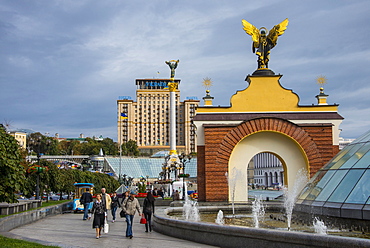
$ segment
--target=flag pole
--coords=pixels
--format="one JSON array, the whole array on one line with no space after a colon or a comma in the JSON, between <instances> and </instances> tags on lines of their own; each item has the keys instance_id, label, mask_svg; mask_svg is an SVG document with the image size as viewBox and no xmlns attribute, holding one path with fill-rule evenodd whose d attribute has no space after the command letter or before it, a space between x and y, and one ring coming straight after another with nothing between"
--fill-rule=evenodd
<instances>
[{"instance_id":1,"label":"flag pole","mask_svg":"<svg viewBox=\"0 0 370 248\"><path fill-rule=\"evenodd\" d=\"M119 120L118 121L120 126L119 133L120 134L119 141L120 147L119 151L120 155L119 164L119 183L121 180L121 175L122 159L122 126L121 111L119 111L119 118L118 116Z\"/></svg>"}]
</instances>

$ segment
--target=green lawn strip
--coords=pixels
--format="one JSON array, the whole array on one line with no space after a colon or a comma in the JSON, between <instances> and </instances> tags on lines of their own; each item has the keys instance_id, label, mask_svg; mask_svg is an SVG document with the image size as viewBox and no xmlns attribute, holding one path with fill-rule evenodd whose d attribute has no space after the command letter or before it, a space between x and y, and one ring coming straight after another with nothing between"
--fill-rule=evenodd
<instances>
[{"instance_id":1,"label":"green lawn strip","mask_svg":"<svg viewBox=\"0 0 370 248\"><path fill-rule=\"evenodd\" d=\"M19 212L13 214L7 215L0 215L0 218L6 217L12 215L21 213L26 212L33 210L51 206L56 205L67 202L69 202L72 200L62 200L58 201L54 201L44 202L43 200L42 205L42 206L37 208L33 208L25 211Z\"/></svg>"},{"instance_id":2,"label":"green lawn strip","mask_svg":"<svg viewBox=\"0 0 370 248\"><path fill-rule=\"evenodd\" d=\"M9 238L2 236L0 236L0 243L2 248L8 248L21 247L32 248L51 247L58 247L56 246L48 246L40 244L22 240Z\"/></svg>"}]
</instances>

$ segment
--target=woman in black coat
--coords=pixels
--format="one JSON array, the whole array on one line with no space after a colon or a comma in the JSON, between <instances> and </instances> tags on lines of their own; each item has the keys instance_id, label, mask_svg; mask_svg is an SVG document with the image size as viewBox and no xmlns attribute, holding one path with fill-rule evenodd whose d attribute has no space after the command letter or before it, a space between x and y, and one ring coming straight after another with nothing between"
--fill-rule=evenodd
<instances>
[{"instance_id":1,"label":"woman in black coat","mask_svg":"<svg viewBox=\"0 0 370 248\"><path fill-rule=\"evenodd\" d=\"M152 230L151 221L152 214L154 214L154 203L155 199L150 191L149 193L148 191L147 196L144 200L143 207L143 211L145 218L147 221L145 225L146 231L144 232L148 232L148 226L151 233Z\"/></svg>"},{"instance_id":2,"label":"woman in black coat","mask_svg":"<svg viewBox=\"0 0 370 248\"><path fill-rule=\"evenodd\" d=\"M101 231L104 226L105 220L106 210L107 212L105 204L103 203L101 194L99 194L96 196L96 200L94 203L92 208L92 212L94 215L93 223L92 228L95 228L96 230L96 237L98 240L101 236Z\"/></svg>"}]
</instances>

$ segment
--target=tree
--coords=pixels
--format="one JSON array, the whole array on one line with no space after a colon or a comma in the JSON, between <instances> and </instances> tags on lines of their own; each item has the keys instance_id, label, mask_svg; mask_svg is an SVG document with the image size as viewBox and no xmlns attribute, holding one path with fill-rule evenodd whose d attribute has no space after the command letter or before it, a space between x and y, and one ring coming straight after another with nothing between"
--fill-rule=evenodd
<instances>
[{"instance_id":1,"label":"tree","mask_svg":"<svg viewBox=\"0 0 370 248\"><path fill-rule=\"evenodd\" d=\"M40 132L30 134L27 138L27 141L28 147L31 151L37 154L42 154L55 155L59 154L58 143L56 139L42 135Z\"/></svg>"},{"instance_id":2,"label":"tree","mask_svg":"<svg viewBox=\"0 0 370 248\"><path fill-rule=\"evenodd\" d=\"M62 199L62 193L64 192L69 195L71 194L69 193L74 191L74 184L77 180L75 178L74 171L78 171L80 170L64 169L60 169L60 181L59 185L60 199Z\"/></svg>"},{"instance_id":3,"label":"tree","mask_svg":"<svg viewBox=\"0 0 370 248\"><path fill-rule=\"evenodd\" d=\"M61 175L60 170L56 164L47 161L40 160L42 161L41 165L46 166L47 166L48 169L46 173L43 173L41 179L44 180L45 185L47 185L48 186L44 188L48 195L51 192L59 192L59 184L61 183L60 176Z\"/></svg>"},{"instance_id":4,"label":"tree","mask_svg":"<svg viewBox=\"0 0 370 248\"><path fill-rule=\"evenodd\" d=\"M18 143L14 137L6 133L5 129L0 128L0 183L0 202L6 202L11 203L18 202L16 195L13 193L19 192L23 186L23 182L25 179L25 168L21 165L22 159Z\"/></svg>"},{"instance_id":5,"label":"tree","mask_svg":"<svg viewBox=\"0 0 370 248\"><path fill-rule=\"evenodd\" d=\"M140 153L138 149L137 143L133 140L129 140L128 142L122 144L122 154L128 156L138 156Z\"/></svg>"},{"instance_id":6,"label":"tree","mask_svg":"<svg viewBox=\"0 0 370 248\"><path fill-rule=\"evenodd\" d=\"M106 155L112 155L114 156L118 154L118 144L115 142L110 138L104 138L101 142L103 149Z\"/></svg>"},{"instance_id":7,"label":"tree","mask_svg":"<svg viewBox=\"0 0 370 248\"><path fill-rule=\"evenodd\" d=\"M101 188L106 188L107 192L110 193L115 191L120 185L118 181L111 176L108 175L103 173L95 173L87 171L73 170L69 170L73 175L74 180L75 178L75 182L86 183L93 183L94 185L94 189L96 193L100 193L101 192Z\"/></svg>"}]
</instances>

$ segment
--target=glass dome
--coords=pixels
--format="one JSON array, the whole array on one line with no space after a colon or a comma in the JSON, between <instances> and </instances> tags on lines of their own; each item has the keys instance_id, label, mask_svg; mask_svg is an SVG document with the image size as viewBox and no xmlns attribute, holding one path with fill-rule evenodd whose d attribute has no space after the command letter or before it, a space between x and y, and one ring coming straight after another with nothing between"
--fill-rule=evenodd
<instances>
[{"instance_id":1,"label":"glass dome","mask_svg":"<svg viewBox=\"0 0 370 248\"><path fill-rule=\"evenodd\" d=\"M355 219L370 220L370 130L359 138L345 147L322 168L316 173L303 190L298 198L297 205L298 210L320 215Z\"/></svg>"}]
</instances>

